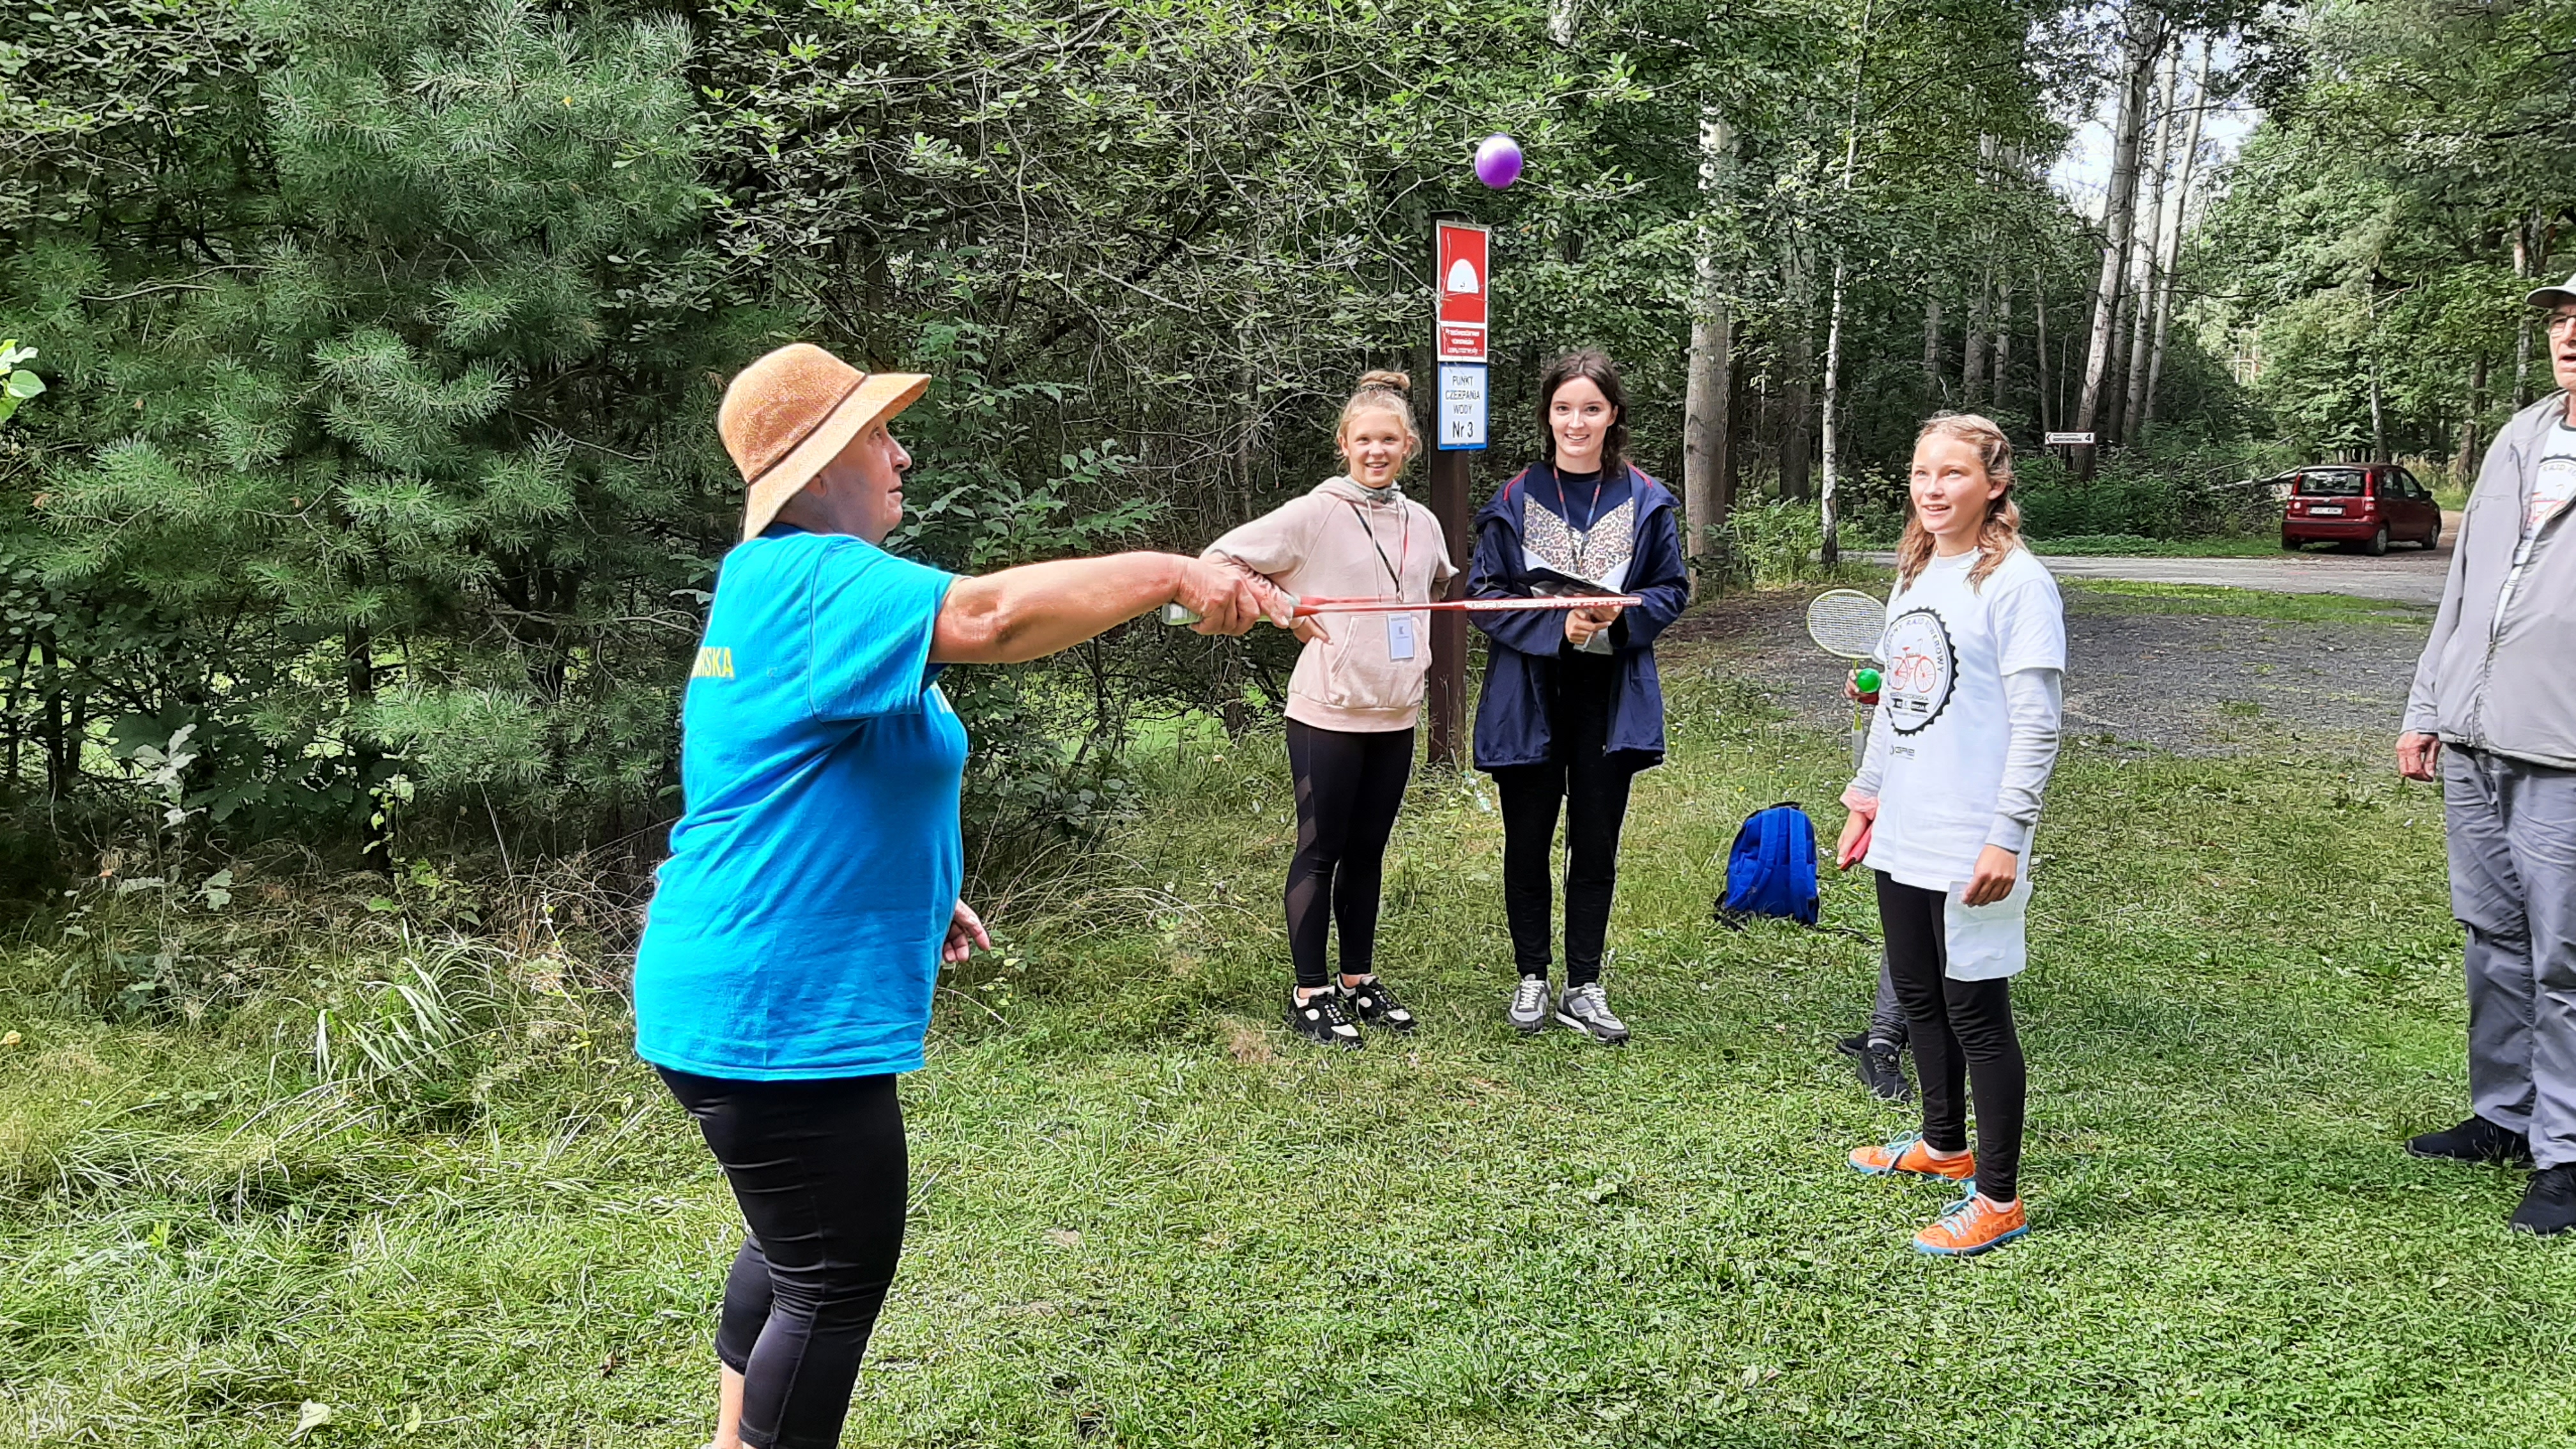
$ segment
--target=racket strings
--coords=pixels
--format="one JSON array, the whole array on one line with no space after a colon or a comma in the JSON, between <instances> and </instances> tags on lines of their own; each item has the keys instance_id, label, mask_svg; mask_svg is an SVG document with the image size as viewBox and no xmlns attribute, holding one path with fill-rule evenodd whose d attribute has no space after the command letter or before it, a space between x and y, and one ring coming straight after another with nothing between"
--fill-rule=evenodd
<instances>
[{"instance_id":1,"label":"racket strings","mask_svg":"<svg viewBox=\"0 0 2576 1449\"><path fill-rule=\"evenodd\" d=\"M1832 590L1818 596L1809 605L1806 622L1811 639L1822 651L1853 660L1873 656L1885 627L1885 606L1877 599L1854 590Z\"/></svg>"}]
</instances>

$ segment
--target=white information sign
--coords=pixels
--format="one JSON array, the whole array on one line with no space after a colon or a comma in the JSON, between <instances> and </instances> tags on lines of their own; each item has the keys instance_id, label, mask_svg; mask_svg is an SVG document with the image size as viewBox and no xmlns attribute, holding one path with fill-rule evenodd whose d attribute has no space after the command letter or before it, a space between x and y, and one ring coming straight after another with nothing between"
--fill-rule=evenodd
<instances>
[{"instance_id":1,"label":"white information sign","mask_svg":"<svg viewBox=\"0 0 2576 1449\"><path fill-rule=\"evenodd\" d=\"M2048 446L2075 445L2089 446L2095 443L2096 434L2092 432L2068 432L2049 432L2044 435L2044 444Z\"/></svg>"},{"instance_id":2,"label":"white information sign","mask_svg":"<svg viewBox=\"0 0 2576 1449\"><path fill-rule=\"evenodd\" d=\"M1488 368L1481 364L1443 363L1438 368L1438 395L1435 422L1438 450L1484 450L1488 445Z\"/></svg>"}]
</instances>

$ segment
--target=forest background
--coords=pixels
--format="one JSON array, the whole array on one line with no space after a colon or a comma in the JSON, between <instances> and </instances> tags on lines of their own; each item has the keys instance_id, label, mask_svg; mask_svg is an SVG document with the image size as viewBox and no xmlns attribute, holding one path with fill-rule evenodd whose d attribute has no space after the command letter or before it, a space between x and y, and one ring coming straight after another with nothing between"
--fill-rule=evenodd
<instances>
[{"instance_id":1,"label":"forest background","mask_svg":"<svg viewBox=\"0 0 2576 1449\"><path fill-rule=\"evenodd\" d=\"M1914 425L1944 406L1990 411L2027 445L2048 428L2098 431L2105 447L2025 461L2023 500L2035 535L2180 537L2264 526L2264 475L2314 457L2404 456L2461 478L2502 417L2549 385L2518 295L2568 259L2553 244L2576 210L2576 6L2429 0L2071 5L2045 0L1442 0L1121 0L683 0L334 6L314 0L0 0L0 326L44 388L0 433L0 877L23 906L72 899L72 882L220 905L237 860L290 848L330 867L365 863L434 893L460 850L639 882L676 810L676 698L740 490L709 423L725 376L792 337L939 378L904 430L921 462L900 547L963 571L1122 546L1196 547L1330 474L1332 411L1362 368L1428 370L1428 229L1444 213L1495 229L1494 447L1474 465L1480 497L1533 453L1532 380L1554 351L1596 344L1626 363L1638 460L1685 491L1701 588L1796 574L1814 553L1893 536ZM1281 697L1285 640L1238 645L1140 625L1038 667L970 672L958 700L976 735L969 812L987 869L1125 808L1121 753L1156 721L1198 710L1240 728ZM97 979L102 1002L202 1000L171 952L140 947ZM2108 120L2107 196L2082 209L2048 182L2078 123ZM1509 192L1477 187L1465 158L1493 131L1520 138L1529 171ZM2213 158L2204 123L2221 106L2262 117L2238 155Z\"/></svg>"}]
</instances>

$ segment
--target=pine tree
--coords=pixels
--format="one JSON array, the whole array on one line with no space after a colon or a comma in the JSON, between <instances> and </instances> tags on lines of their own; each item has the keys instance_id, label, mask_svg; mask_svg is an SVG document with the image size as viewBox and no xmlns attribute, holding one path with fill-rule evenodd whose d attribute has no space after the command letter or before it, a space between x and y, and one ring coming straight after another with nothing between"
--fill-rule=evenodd
<instances>
[{"instance_id":1,"label":"pine tree","mask_svg":"<svg viewBox=\"0 0 2576 1449\"><path fill-rule=\"evenodd\" d=\"M572 22L505 0L462 12L420 2L367 7L275 0L250 12L257 42L278 58L257 91L266 217L242 252L133 302L91 381L120 432L56 480L46 574L59 588L123 596L179 635L155 648L192 665L134 734L196 722L216 814L250 804L372 819L389 793L521 802L530 819L652 809L667 772L676 680L733 498L710 428L715 379L758 344L703 230L684 29L670 20ZM40 289L94 291L109 260L96 248L57 244L29 270Z\"/></svg>"}]
</instances>

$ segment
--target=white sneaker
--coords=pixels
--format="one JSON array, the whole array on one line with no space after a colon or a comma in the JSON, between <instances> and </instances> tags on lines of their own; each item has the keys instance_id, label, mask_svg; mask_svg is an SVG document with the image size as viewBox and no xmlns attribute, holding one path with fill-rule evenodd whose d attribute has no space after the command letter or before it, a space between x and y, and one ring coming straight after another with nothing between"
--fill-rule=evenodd
<instances>
[{"instance_id":1,"label":"white sneaker","mask_svg":"<svg viewBox=\"0 0 2576 1449\"><path fill-rule=\"evenodd\" d=\"M1517 982L1506 1013L1508 1021L1524 1035L1535 1034L1545 1028L1548 1021L1551 992L1547 978L1523 976Z\"/></svg>"}]
</instances>

